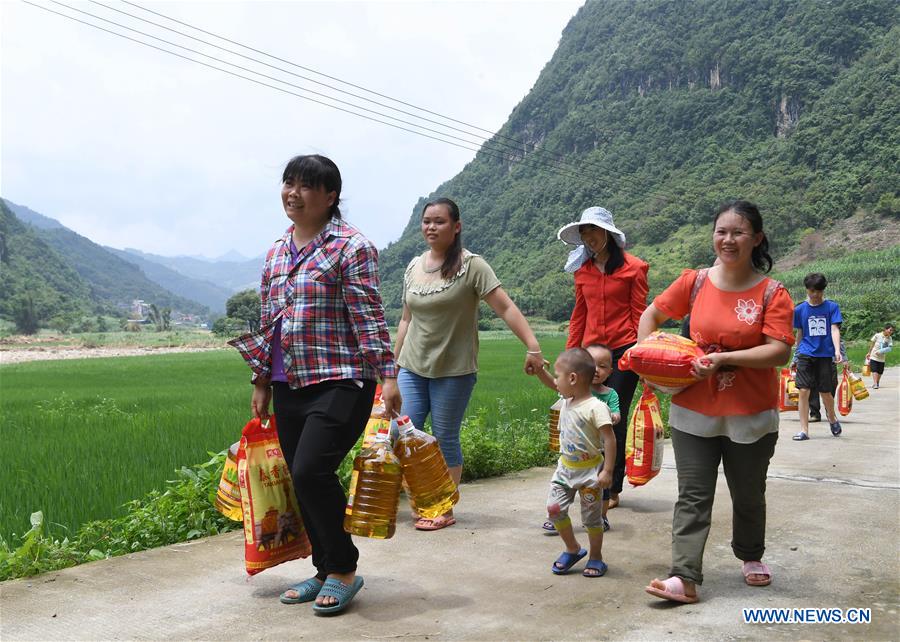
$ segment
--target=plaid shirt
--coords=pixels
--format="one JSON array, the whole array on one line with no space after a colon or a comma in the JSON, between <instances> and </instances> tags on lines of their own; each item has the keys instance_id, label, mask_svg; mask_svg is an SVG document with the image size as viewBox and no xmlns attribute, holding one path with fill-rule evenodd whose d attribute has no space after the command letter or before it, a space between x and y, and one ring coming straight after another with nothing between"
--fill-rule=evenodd
<instances>
[{"instance_id":1,"label":"plaid shirt","mask_svg":"<svg viewBox=\"0 0 900 642\"><path fill-rule=\"evenodd\" d=\"M254 373L253 379L271 376L271 346L276 323L280 323L285 372L290 387L295 389L328 380L397 377L397 372L379 291L377 250L358 230L340 219L332 219L312 242L300 249L296 263L292 261L290 247L293 225L273 246L267 254L261 280L261 309L260 330L234 339L228 343L238 349Z\"/></svg>"}]
</instances>

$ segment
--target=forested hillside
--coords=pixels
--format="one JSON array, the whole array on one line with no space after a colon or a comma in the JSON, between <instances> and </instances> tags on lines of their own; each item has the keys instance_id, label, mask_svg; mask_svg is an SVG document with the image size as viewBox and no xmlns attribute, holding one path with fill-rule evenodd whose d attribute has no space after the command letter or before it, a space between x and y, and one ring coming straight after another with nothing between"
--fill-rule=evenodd
<instances>
[{"instance_id":1,"label":"forested hillside","mask_svg":"<svg viewBox=\"0 0 900 642\"><path fill-rule=\"evenodd\" d=\"M218 314L224 313L226 301L234 292L208 281L192 278L132 251L104 247L105 250L132 264L137 265L149 279L175 294L206 306L212 311Z\"/></svg>"},{"instance_id":2,"label":"forested hillside","mask_svg":"<svg viewBox=\"0 0 900 642\"><path fill-rule=\"evenodd\" d=\"M59 328L76 323L79 317L106 314L117 316L124 315L134 299L141 299L160 308L169 308L183 313L207 315L210 309L196 301L175 294L152 280L132 261L126 261L52 219L19 205L0 199L1 222L0 234L0 318L16 321L19 328L52 325ZM28 317L26 325L19 323L23 314ZM17 217L16 212L23 216L27 223Z\"/></svg>"},{"instance_id":3,"label":"forested hillside","mask_svg":"<svg viewBox=\"0 0 900 642\"><path fill-rule=\"evenodd\" d=\"M161 307L168 307L185 313L208 314L206 306L176 295L149 279L137 265L126 261L86 238L66 228L37 230L38 235L71 265L90 286L93 299L112 308L121 304L128 304L136 298Z\"/></svg>"},{"instance_id":4,"label":"forested hillside","mask_svg":"<svg viewBox=\"0 0 900 642\"><path fill-rule=\"evenodd\" d=\"M0 317L28 324L57 315L81 315L92 311L90 289L80 276L51 248L35 234L35 229L23 223L13 214L4 201L0 198Z\"/></svg>"},{"instance_id":5,"label":"forested hillside","mask_svg":"<svg viewBox=\"0 0 900 642\"><path fill-rule=\"evenodd\" d=\"M753 200L761 206L776 259L797 246L809 233L833 226L862 211L877 231L880 220L900 216L900 91L898 3L893 0L751 0L698 0L690 2L589 0L564 30L558 49L529 93L513 111L503 128L462 172L437 188L431 196L449 196L461 204L465 246L486 256L525 313L560 320L567 318L573 301L571 276L561 272L567 248L554 239L556 230L591 205L607 206L628 237L631 250L651 263L651 288L656 293L684 267L706 265L712 260L709 223L717 203L737 197ZM417 226L424 198L417 203L402 238L383 251L381 261L385 299L395 319L403 270L410 258L425 248Z\"/></svg>"}]
</instances>

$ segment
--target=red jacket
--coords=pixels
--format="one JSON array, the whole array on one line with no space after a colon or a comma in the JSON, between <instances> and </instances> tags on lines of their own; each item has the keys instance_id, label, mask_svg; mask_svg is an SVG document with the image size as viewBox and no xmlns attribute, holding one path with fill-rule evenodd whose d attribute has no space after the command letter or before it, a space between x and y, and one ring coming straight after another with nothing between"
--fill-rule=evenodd
<instances>
[{"instance_id":1,"label":"red jacket","mask_svg":"<svg viewBox=\"0 0 900 642\"><path fill-rule=\"evenodd\" d=\"M647 277L649 266L644 261L625 252L625 263L611 275L600 272L592 260L586 261L574 274L576 301L570 320L569 333L566 348L587 346L596 343L603 343L614 349L636 342L640 316L647 306L646 300L649 290Z\"/></svg>"}]
</instances>

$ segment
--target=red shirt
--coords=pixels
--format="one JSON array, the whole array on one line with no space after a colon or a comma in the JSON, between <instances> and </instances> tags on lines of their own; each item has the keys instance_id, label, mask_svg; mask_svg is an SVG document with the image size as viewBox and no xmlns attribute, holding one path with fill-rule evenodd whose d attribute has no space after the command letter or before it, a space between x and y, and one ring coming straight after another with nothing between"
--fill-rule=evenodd
<instances>
[{"instance_id":1,"label":"red shirt","mask_svg":"<svg viewBox=\"0 0 900 642\"><path fill-rule=\"evenodd\" d=\"M598 269L592 260L586 261L575 273L575 306L571 315L568 339L566 348L587 346L596 343L603 343L614 349L634 343L637 337L637 330L641 314L647 307L646 299L649 290L647 277L649 266L644 261L626 252L624 264L612 274L607 274Z\"/></svg>"},{"instance_id":2,"label":"red shirt","mask_svg":"<svg viewBox=\"0 0 900 642\"><path fill-rule=\"evenodd\" d=\"M697 272L693 270L685 270L679 278L654 300L655 307L671 318L680 319L690 312L690 337L705 349L714 345L726 351L742 350L763 344L768 336L791 346L794 341L792 331L793 303L786 289L778 288L763 308L764 294L769 281L768 276L748 290L737 292L719 290L708 277L701 286L691 309L690 298ZM778 396L778 381L775 368L760 368L738 367L732 370L720 371L707 379L694 384L672 398L672 403L708 416L749 415L776 408Z\"/></svg>"}]
</instances>

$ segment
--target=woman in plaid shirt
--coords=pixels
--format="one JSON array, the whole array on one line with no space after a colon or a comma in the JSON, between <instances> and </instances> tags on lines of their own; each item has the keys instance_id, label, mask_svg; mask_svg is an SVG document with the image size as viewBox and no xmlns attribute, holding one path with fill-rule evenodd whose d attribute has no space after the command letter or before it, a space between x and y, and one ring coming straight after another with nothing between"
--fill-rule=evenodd
<instances>
[{"instance_id":1,"label":"woman in plaid shirt","mask_svg":"<svg viewBox=\"0 0 900 642\"><path fill-rule=\"evenodd\" d=\"M396 382L397 372L379 291L377 250L359 231L342 220L339 205L342 180L338 168L330 159L317 155L293 157L284 170L281 195L284 212L293 223L267 254L261 282L261 330L232 341L253 370L252 412L265 419L273 402L281 447L290 469L301 512L312 546L312 559L318 573L281 594L282 603L315 602L314 612L335 613L344 609L364 582L356 573L358 550L342 527L346 498L335 471L363 431L372 407L377 378L381 378L386 417L400 410L401 399Z\"/></svg>"}]
</instances>

